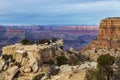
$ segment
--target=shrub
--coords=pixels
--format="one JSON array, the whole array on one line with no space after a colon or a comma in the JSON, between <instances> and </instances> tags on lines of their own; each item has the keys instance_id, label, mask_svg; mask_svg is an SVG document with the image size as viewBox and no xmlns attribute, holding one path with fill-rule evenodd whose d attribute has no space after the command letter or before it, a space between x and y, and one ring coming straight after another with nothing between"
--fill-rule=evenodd
<instances>
[{"instance_id":1,"label":"shrub","mask_svg":"<svg viewBox=\"0 0 120 80\"><path fill-rule=\"evenodd\" d=\"M86 76L86 80L106 80L106 74L101 68L100 72L99 70L88 70Z\"/></svg>"},{"instance_id":2,"label":"shrub","mask_svg":"<svg viewBox=\"0 0 120 80\"><path fill-rule=\"evenodd\" d=\"M2 59L6 60L10 59L13 60L13 56L12 55L8 55L4 54L3 56L2 54Z\"/></svg>"},{"instance_id":3,"label":"shrub","mask_svg":"<svg viewBox=\"0 0 120 80\"><path fill-rule=\"evenodd\" d=\"M43 74L40 74L34 77L33 80L41 80L41 78L46 74L41 73Z\"/></svg>"},{"instance_id":4,"label":"shrub","mask_svg":"<svg viewBox=\"0 0 120 80\"><path fill-rule=\"evenodd\" d=\"M65 48L62 46L59 48L63 50Z\"/></svg>"},{"instance_id":5,"label":"shrub","mask_svg":"<svg viewBox=\"0 0 120 80\"><path fill-rule=\"evenodd\" d=\"M32 41L25 39L24 39L20 42L24 45L27 45L32 44Z\"/></svg>"},{"instance_id":6,"label":"shrub","mask_svg":"<svg viewBox=\"0 0 120 80\"><path fill-rule=\"evenodd\" d=\"M50 41L46 39L42 39L38 41L39 44L43 44L46 43L50 44Z\"/></svg>"},{"instance_id":7,"label":"shrub","mask_svg":"<svg viewBox=\"0 0 120 80\"><path fill-rule=\"evenodd\" d=\"M52 40L52 42L56 42L57 40L58 39L54 37L50 40Z\"/></svg>"},{"instance_id":8,"label":"shrub","mask_svg":"<svg viewBox=\"0 0 120 80\"><path fill-rule=\"evenodd\" d=\"M112 66L115 61L115 58L114 57L109 55L110 54L107 54L99 56L98 60L97 58L98 66L96 70L89 70L87 74L87 80L108 80L113 79L114 73L113 74L113 69L111 68L111 64Z\"/></svg>"},{"instance_id":9,"label":"shrub","mask_svg":"<svg viewBox=\"0 0 120 80\"><path fill-rule=\"evenodd\" d=\"M70 56L69 65L73 65L71 66L76 65L77 65L79 61L78 57L75 55L73 54Z\"/></svg>"},{"instance_id":10,"label":"shrub","mask_svg":"<svg viewBox=\"0 0 120 80\"><path fill-rule=\"evenodd\" d=\"M15 62L14 65L18 66L20 69L21 66L19 62Z\"/></svg>"},{"instance_id":11,"label":"shrub","mask_svg":"<svg viewBox=\"0 0 120 80\"><path fill-rule=\"evenodd\" d=\"M68 63L69 60L64 56L60 56L56 58L57 61L57 65L60 66Z\"/></svg>"},{"instance_id":12,"label":"shrub","mask_svg":"<svg viewBox=\"0 0 120 80\"><path fill-rule=\"evenodd\" d=\"M108 55L110 54L107 54L99 56L98 60L97 58L98 66L106 67L112 65L115 61L115 57Z\"/></svg>"}]
</instances>

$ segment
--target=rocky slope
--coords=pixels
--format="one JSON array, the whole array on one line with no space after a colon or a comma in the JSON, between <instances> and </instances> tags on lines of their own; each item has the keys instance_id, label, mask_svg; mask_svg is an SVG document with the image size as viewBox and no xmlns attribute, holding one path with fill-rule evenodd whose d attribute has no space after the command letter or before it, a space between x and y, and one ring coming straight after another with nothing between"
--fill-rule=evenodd
<instances>
[{"instance_id":1,"label":"rocky slope","mask_svg":"<svg viewBox=\"0 0 120 80\"><path fill-rule=\"evenodd\" d=\"M2 48L2 54L0 58L0 80L50 80L48 79L55 80L73 80L81 78L81 80L84 80L85 78L86 73L86 69L92 68L96 68L97 64L98 63L92 62L83 62L89 59L83 55L82 55L77 51L76 51L72 48L71 48L67 51L63 51L61 48L62 45L63 47L63 40L57 40L56 42L52 42L49 44L46 43L42 44L25 45L18 43L13 45L7 46ZM80 75L82 76L77 76Z\"/></svg>"}]
</instances>

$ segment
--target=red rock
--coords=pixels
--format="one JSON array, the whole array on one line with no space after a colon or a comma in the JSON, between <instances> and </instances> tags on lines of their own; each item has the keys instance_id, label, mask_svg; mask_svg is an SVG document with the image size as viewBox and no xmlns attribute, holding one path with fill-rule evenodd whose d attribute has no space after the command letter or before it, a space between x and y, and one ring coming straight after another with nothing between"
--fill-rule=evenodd
<instances>
[{"instance_id":1,"label":"red rock","mask_svg":"<svg viewBox=\"0 0 120 80\"><path fill-rule=\"evenodd\" d=\"M99 27L98 36L95 38L97 39L95 39L87 46L82 50L95 49L118 49L119 51L120 47L120 18L116 17L112 17L114 18L107 18L102 20Z\"/></svg>"}]
</instances>

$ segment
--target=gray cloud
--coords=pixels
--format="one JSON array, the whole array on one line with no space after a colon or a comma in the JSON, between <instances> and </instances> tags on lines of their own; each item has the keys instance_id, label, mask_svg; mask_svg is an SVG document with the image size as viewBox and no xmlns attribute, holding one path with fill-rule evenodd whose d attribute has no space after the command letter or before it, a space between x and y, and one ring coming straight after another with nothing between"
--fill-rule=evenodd
<instances>
[{"instance_id":1,"label":"gray cloud","mask_svg":"<svg viewBox=\"0 0 120 80\"><path fill-rule=\"evenodd\" d=\"M120 16L120 1L118 0L104 0L99 1L95 0L10 0L3 0L5 1L0 1L0 21L1 23L5 22L10 23L16 23L37 24L54 24L61 23L59 24L72 23L81 24L86 22L86 24L98 24L99 20L106 17L113 16ZM96 21L87 21L91 19L93 19Z\"/></svg>"}]
</instances>

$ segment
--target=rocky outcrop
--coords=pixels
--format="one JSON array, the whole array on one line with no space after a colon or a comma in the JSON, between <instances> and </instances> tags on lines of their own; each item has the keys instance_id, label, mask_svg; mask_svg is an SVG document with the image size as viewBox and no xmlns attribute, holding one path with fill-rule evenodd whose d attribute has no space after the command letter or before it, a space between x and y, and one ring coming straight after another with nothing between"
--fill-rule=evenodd
<instances>
[{"instance_id":1,"label":"rocky outcrop","mask_svg":"<svg viewBox=\"0 0 120 80\"><path fill-rule=\"evenodd\" d=\"M37 44L29 45L23 45L19 43L17 43L17 44L4 47L3 46L2 53L2 54L0 58L0 72L1 70L0 74L0 78L1 76L0 80L12 80L14 76L15 75L17 74L17 76L15 76L17 79L18 80L23 80L27 79L28 80L32 80L35 75L39 73L46 72L46 70L42 70L41 72L41 66L44 64L50 64L50 62L54 62L55 59L63 53L63 50L60 49L61 46L63 46L63 40L58 40L55 42L51 43L48 45L49 44L45 44L35 45ZM21 75L23 76L20 76Z\"/></svg>"},{"instance_id":2,"label":"rocky outcrop","mask_svg":"<svg viewBox=\"0 0 120 80\"><path fill-rule=\"evenodd\" d=\"M84 56L83 56L77 51L72 48L68 49L70 50L65 51L62 49L63 45L63 40L58 40L54 42L50 42L50 44L45 43L43 44L39 44L25 45L18 43L14 45L10 45L2 48L2 54L0 58L0 80L36 80L45 80L49 79L54 80L58 79L63 80L65 76L66 78L64 79L68 80L72 80L77 78L78 79L82 77L82 79L80 80L84 80L86 73L86 69L89 69L96 68L97 64L93 62L88 62L82 63L86 60L82 58L84 58L88 59ZM80 77L77 75L83 75L83 78L82 76ZM74 77L70 76L73 75L74 75ZM66 63L67 65L67 66L65 65ZM77 74L74 73L78 72L77 73ZM66 66L63 66L64 65Z\"/></svg>"},{"instance_id":3,"label":"rocky outcrop","mask_svg":"<svg viewBox=\"0 0 120 80\"><path fill-rule=\"evenodd\" d=\"M83 48L81 52L84 54L87 54L92 60L96 60L99 55L106 54L108 53L115 56L119 56L120 48L120 18L118 17L112 17L104 19L103 19L100 24L99 28L98 35L94 40L89 43L89 45L88 45L84 48Z\"/></svg>"},{"instance_id":4,"label":"rocky outcrop","mask_svg":"<svg viewBox=\"0 0 120 80\"><path fill-rule=\"evenodd\" d=\"M16 66L14 66L10 68L6 71L1 74L0 75L0 80L13 80L14 77L16 73L17 75L17 73L19 70L20 69Z\"/></svg>"},{"instance_id":5,"label":"rocky outcrop","mask_svg":"<svg viewBox=\"0 0 120 80\"><path fill-rule=\"evenodd\" d=\"M91 49L95 48L96 49L111 49L115 48L119 50L120 49L119 44L120 46L120 18L116 17L112 17L114 18L108 18L104 19L101 21L98 33L98 36L86 47L84 48L87 49Z\"/></svg>"}]
</instances>

